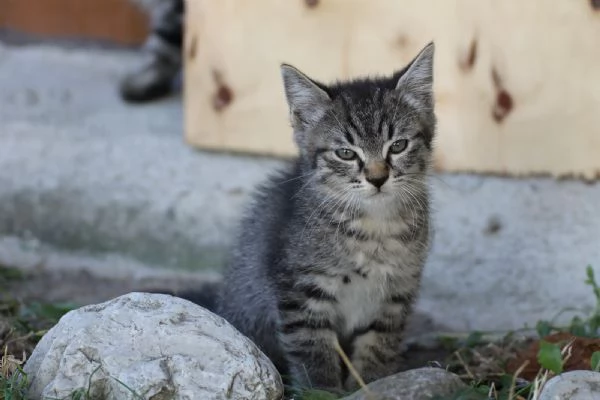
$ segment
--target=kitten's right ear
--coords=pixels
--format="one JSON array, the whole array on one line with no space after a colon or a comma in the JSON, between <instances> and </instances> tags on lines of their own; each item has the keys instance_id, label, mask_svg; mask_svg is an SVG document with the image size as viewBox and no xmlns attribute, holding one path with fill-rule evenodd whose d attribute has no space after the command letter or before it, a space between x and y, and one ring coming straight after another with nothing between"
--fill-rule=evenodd
<instances>
[{"instance_id":1,"label":"kitten's right ear","mask_svg":"<svg viewBox=\"0 0 600 400\"><path fill-rule=\"evenodd\" d=\"M433 106L433 67L435 47L434 43L430 41L407 67L407 69L399 79L396 86L396 90L401 90L408 95L413 97L422 104L428 106Z\"/></svg>"},{"instance_id":2,"label":"kitten's right ear","mask_svg":"<svg viewBox=\"0 0 600 400\"><path fill-rule=\"evenodd\" d=\"M319 85L297 69L288 64L282 64L281 69L287 101L289 106L291 122L293 127L303 129L317 122L322 118L330 104L331 100L328 94Z\"/></svg>"}]
</instances>

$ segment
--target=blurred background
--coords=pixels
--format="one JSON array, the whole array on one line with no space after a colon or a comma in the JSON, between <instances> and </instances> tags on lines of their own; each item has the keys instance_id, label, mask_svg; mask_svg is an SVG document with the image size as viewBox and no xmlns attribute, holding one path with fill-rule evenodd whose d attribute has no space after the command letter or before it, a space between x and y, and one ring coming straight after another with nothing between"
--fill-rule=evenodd
<instances>
[{"instance_id":1,"label":"blurred background","mask_svg":"<svg viewBox=\"0 0 600 400\"><path fill-rule=\"evenodd\" d=\"M600 269L600 117L600 3L588 0L288 0L220 1L122 0L0 0L0 264L26 272L27 280L13 282L5 290L18 297L81 303L98 302L132 290L193 287L218 277L249 192L271 171L295 153L279 72L280 62L291 63L316 79L326 81L370 74L389 74L405 66L429 40L436 43L435 80L438 127L433 181L435 238L417 310L423 324L416 331L449 330L510 330L551 317L564 308L593 306L595 297L585 283L587 265Z\"/></svg>"}]
</instances>

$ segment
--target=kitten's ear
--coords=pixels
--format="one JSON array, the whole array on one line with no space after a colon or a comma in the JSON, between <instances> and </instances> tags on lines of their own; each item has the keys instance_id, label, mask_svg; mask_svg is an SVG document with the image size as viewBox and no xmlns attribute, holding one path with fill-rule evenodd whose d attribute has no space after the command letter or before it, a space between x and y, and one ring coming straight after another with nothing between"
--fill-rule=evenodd
<instances>
[{"instance_id":1,"label":"kitten's ear","mask_svg":"<svg viewBox=\"0 0 600 400\"><path fill-rule=\"evenodd\" d=\"M407 67L405 71L399 79L396 85L396 90L401 90L403 93L413 97L424 105L429 106L433 106L433 64L435 47L433 42L430 42L415 58Z\"/></svg>"},{"instance_id":2,"label":"kitten's ear","mask_svg":"<svg viewBox=\"0 0 600 400\"><path fill-rule=\"evenodd\" d=\"M296 128L304 128L318 121L325 113L331 101L329 95L316 83L297 69L287 64L282 64L281 69L287 101L289 106L292 125Z\"/></svg>"}]
</instances>

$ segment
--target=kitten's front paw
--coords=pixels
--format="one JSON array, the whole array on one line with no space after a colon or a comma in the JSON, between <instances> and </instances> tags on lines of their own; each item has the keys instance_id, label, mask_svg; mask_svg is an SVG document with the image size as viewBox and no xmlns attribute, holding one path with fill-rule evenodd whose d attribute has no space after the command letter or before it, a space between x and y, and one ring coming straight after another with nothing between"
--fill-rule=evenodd
<instances>
[{"instance_id":1,"label":"kitten's front paw","mask_svg":"<svg viewBox=\"0 0 600 400\"><path fill-rule=\"evenodd\" d=\"M355 392L363 387L356 381L351 374L344 383L344 389L348 392ZM366 385L372 382L388 376L388 374L365 374L367 373L361 375L361 378Z\"/></svg>"},{"instance_id":2,"label":"kitten's front paw","mask_svg":"<svg viewBox=\"0 0 600 400\"><path fill-rule=\"evenodd\" d=\"M344 388L346 392L352 393L360 389L361 387L359 383L351 376L350 377L349 376L344 384Z\"/></svg>"}]
</instances>

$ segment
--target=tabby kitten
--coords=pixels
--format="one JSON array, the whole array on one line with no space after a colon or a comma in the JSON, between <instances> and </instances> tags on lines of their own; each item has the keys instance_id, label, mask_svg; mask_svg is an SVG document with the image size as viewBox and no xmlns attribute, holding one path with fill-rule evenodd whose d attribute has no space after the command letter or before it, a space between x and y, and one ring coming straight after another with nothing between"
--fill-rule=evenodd
<instances>
[{"instance_id":1,"label":"tabby kitten","mask_svg":"<svg viewBox=\"0 0 600 400\"><path fill-rule=\"evenodd\" d=\"M400 367L401 341L406 320L418 291L422 270L428 253L430 216L427 177L435 128L432 72L434 47L432 42L406 67L389 78L371 78L327 85L316 82L288 64L281 67L299 157L288 169L273 177L257 191L252 206L242 222L241 230L217 303L217 312L250 338L271 358L282 374L290 375L296 385L338 391L354 389L357 384L341 362L336 344L342 347L364 380L369 382L397 372Z\"/></svg>"}]
</instances>

